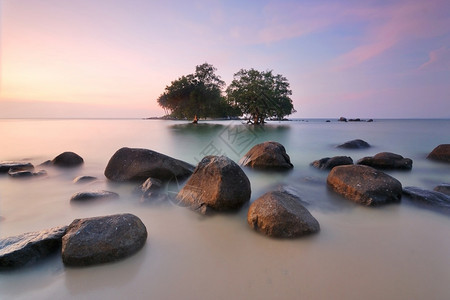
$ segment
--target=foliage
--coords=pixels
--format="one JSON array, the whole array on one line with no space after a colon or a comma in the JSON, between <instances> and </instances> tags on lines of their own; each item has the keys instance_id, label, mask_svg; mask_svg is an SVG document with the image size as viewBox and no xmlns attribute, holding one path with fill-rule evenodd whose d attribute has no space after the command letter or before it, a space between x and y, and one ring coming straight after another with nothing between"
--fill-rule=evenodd
<instances>
[{"instance_id":1,"label":"foliage","mask_svg":"<svg viewBox=\"0 0 450 300\"><path fill-rule=\"evenodd\" d=\"M168 86L166 86L165 91L157 100L158 104L172 117L183 119L185 118L192 119L195 115L199 118L214 117L226 117L239 115L239 112L228 104L222 94L222 90L225 84L215 72L218 69L207 63L196 66L195 73L183 76L174 81Z\"/></svg>"},{"instance_id":2,"label":"foliage","mask_svg":"<svg viewBox=\"0 0 450 300\"><path fill-rule=\"evenodd\" d=\"M270 71L261 72L254 69L247 70L242 69L234 75L234 79L226 91L228 103L232 106L239 109L242 113L252 119L254 124L264 123L264 119L269 118L282 119L286 116L295 112L291 98L288 96L292 95L287 79L279 74L275 75Z\"/></svg>"}]
</instances>

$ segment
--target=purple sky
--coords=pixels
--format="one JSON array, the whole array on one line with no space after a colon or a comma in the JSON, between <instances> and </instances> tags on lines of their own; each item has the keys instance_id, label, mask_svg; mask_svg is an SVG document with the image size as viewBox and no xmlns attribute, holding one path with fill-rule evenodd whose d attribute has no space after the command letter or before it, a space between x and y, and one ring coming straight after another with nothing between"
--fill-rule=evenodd
<instances>
[{"instance_id":1,"label":"purple sky","mask_svg":"<svg viewBox=\"0 0 450 300\"><path fill-rule=\"evenodd\" d=\"M78 0L1 0L1 56L0 117L137 117L160 116L164 111L156 105L156 100L168 84L182 75L193 73L196 65L208 62L218 68L217 73L229 85L234 74L242 68L274 71L288 78L293 92L292 99L298 112L290 117L307 118L337 118L341 116L369 118L450 118L450 0L338 1L210 1Z\"/></svg>"}]
</instances>

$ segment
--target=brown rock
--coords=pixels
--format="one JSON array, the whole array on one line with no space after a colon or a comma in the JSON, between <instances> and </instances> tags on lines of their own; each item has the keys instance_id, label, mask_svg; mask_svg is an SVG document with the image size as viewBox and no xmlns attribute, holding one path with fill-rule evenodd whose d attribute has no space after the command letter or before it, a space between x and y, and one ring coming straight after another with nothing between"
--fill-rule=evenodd
<instances>
[{"instance_id":1,"label":"brown rock","mask_svg":"<svg viewBox=\"0 0 450 300\"><path fill-rule=\"evenodd\" d=\"M355 165L351 166L338 166L332 169L329 174L327 180L327 184L337 193L352 201L368 206L375 206L400 201L402 193L402 186L400 182L394 178L386 174L371 167L360 165Z\"/></svg>"},{"instance_id":2,"label":"brown rock","mask_svg":"<svg viewBox=\"0 0 450 300\"><path fill-rule=\"evenodd\" d=\"M394 169L407 170L411 170L412 168L413 161L410 159L394 153L388 152L381 152L372 157L365 157L359 160L358 160L357 164L370 166L375 168L384 169Z\"/></svg>"},{"instance_id":3,"label":"brown rock","mask_svg":"<svg viewBox=\"0 0 450 300\"><path fill-rule=\"evenodd\" d=\"M269 141L256 145L247 152L244 156L239 162L240 165L260 169L289 169L293 168L290 158L286 152L284 146L277 142Z\"/></svg>"},{"instance_id":4,"label":"brown rock","mask_svg":"<svg viewBox=\"0 0 450 300\"><path fill-rule=\"evenodd\" d=\"M433 149L433 150L427 157L427 158L432 160L441 161L449 163L450 161L450 144L442 144Z\"/></svg>"},{"instance_id":5,"label":"brown rock","mask_svg":"<svg viewBox=\"0 0 450 300\"><path fill-rule=\"evenodd\" d=\"M237 164L227 157L223 156L207 156L202 159L185 185L178 194L176 199L181 204L205 214L210 210L221 211L235 210L239 208L250 199L251 191L250 182L244 172Z\"/></svg>"},{"instance_id":6,"label":"brown rock","mask_svg":"<svg viewBox=\"0 0 450 300\"><path fill-rule=\"evenodd\" d=\"M77 154L73 152L64 152L57 156L52 160L52 164L59 167L74 167L82 165L84 162L83 158Z\"/></svg>"},{"instance_id":7,"label":"brown rock","mask_svg":"<svg viewBox=\"0 0 450 300\"><path fill-rule=\"evenodd\" d=\"M328 158L330 157L323 158L319 160L314 161L311 165L316 168L323 169L331 170L333 167L341 165L352 165L353 161L351 157L345 156L334 156L336 157Z\"/></svg>"}]
</instances>

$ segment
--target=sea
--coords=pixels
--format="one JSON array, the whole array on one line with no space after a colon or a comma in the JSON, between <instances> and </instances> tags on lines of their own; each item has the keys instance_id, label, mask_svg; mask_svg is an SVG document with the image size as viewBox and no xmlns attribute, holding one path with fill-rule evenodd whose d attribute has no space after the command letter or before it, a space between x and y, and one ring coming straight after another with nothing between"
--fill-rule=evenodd
<instances>
[{"instance_id":1,"label":"sea","mask_svg":"<svg viewBox=\"0 0 450 300\"><path fill-rule=\"evenodd\" d=\"M418 207L404 197L401 203L372 208L355 204L335 194L326 187L327 171L315 169L310 164L317 159L341 155L350 156L354 161L381 152L393 152L413 160L412 171L385 171L406 186L414 186L430 190L440 183L450 183L450 164L427 160L427 156L437 145L450 143L450 119L376 119L372 122L339 122L334 119L294 119L290 121L270 121L263 126L251 126L240 120L200 121L197 125L184 121L129 119L0 119L0 161L26 161L47 172L46 176L27 178L15 178L0 174L0 238L71 224L74 219L123 213L131 213L139 217L146 226L148 233L147 245L135 255L117 262L88 267L64 267L59 253L30 266L11 271L0 271L0 299L345 299L450 299L450 217L437 211ZM205 155L226 155L237 163L252 146L267 141L276 141L284 145L294 167L290 172L260 172L243 167L251 183L251 202L268 191L284 189L300 197L322 228L318 234L295 239L273 239L256 232L247 224L248 203L237 212L204 216L180 206L171 200L183 183L164 191L169 196L164 200L143 199L135 193L136 183L112 183L104 175L105 167L113 154L122 147L150 149L196 165ZM66 151L72 151L84 158L82 167L63 169L38 165ZM74 193L94 190L106 190L118 193L120 198L76 205L69 201ZM370 144L370 148L357 150L341 149L335 146L353 139L362 139ZM74 178L84 175L97 177L95 181L81 184L73 182Z\"/></svg>"}]
</instances>

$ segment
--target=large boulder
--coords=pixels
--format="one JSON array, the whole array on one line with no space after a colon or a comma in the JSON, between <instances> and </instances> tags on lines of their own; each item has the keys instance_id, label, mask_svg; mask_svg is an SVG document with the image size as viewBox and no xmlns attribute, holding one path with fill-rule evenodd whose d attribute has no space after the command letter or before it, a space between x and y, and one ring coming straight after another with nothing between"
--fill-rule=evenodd
<instances>
[{"instance_id":1,"label":"large boulder","mask_svg":"<svg viewBox=\"0 0 450 300\"><path fill-rule=\"evenodd\" d=\"M72 202L83 202L102 199L115 199L120 198L118 194L114 192L102 190L98 190L98 191L79 192L73 195L72 196L70 200Z\"/></svg>"},{"instance_id":2,"label":"large boulder","mask_svg":"<svg viewBox=\"0 0 450 300\"><path fill-rule=\"evenodd\" d=\"M450 144L441 144L432 150L432 151L427 157L428 159L450 163Z\"/></svg>"},{"instance_id":3,"label":"large boulder","mask_svg":"<svg viewBox=\"0 0 450 300\"><path fill-rule=\"evenodd\" d=\"M0 240L0 269L10 269L28 265L46 257L57 251L61 246L62 236L66 233L67 226L57 227L41 231L27 233L16 236L8 237Z\"/></svg>"},{"instance_id":4,"label":"large boulder","mask_svg":"<svg viewBox=\"0 0 450 300\"><path fill-rule=\"evenodd\" d=\"M394 169L407 170L411 170L412 168L413 161L410 159L394 153L388 152L381 152L372 157L365 157L357 161L357 164L370 166L375 168L382 169Z\"/></svg>"},{"instance_id":5,"label":"large boulder","mask_svg":"<svg viewBox=\"0 0 450 300\"><path fill-rule=\"evenodd\" d=\"M247 216L248 224L254 229L270 237L285 238L294 238L320 231L319 223L301 203L300 199L287 192L273 191L265 194L253 202L250 207Z\"/></svg>"},{"instance_id":6,"label":"large boulder","mask_svg":"<svg viewBox=\"0 0 450 300\"><path fill-rule=\"evenodd\" d=\"M331 170L327 178L327 184L337 193L354 202L368 206L376 206L393 202L398 202L401 200L402 190L402 186L400 182L394 178L374 168L362 165L355 165L351 166L337 166Z\"/></svg>"},{"instance_id":7,"label":"large boulder","mask_svg":"<svg viewBox=\"0 0 450 300\"><path fill-rule=\"evenodd\" d=\"M227 157L223 156L207 156L202 159L185 185L180 191L176 197L176 199L179 203L199 212L206 215L210 210L217 211L222 211L235 210L241 207L242 205L250 200L251 192L251 188L249 180L241 168L237 164Z\"/></svg>"},{"instance_id":8,"label":"large boulder","mask_svg":"<svg viewBox=\"0 0 450 300\"><path fill-rule=\"evenodd\" d=\"M20 162L8 161L6 162L0 162L0 174L3 173L13 172L20 171L28 170L32 170L35 168L34 167L31 163L25 162Z\"/></svg>"},{"instance_id":9,"label":"large boulder","mask_svg":"<svg viewBox=\"0 0 450 300\"><path fill-rule=\"evenodd\" d=\"M450 214L450 196L440 192L427 190L416 187L405 187L402 192L414 203L422 207L429 208L437 210L442 213Z\"/></svg>"},{"instance_id":10,"label":"large boulder","mask_svg":"<svg viewBox=\"0 0 450 300\"><path fill-rule=\"evenodd\" d=\"M165 181L177 178L178 179L187 177L191 175L195 167L185 162L148 149L130 148L125 147L118 150L111 158L108 163L104 173L107 178L113 181L144 181L150 177Z\"/></svg>"},{"instance_id":11,"label":"large boulder","mask_svg":"<svg viewBox=\"0 0 450 300\"><path fill-rule=\"evenodd\" d=\"M120 214L114 215L74 220L69 226L62 240L62 257L64 265L75 266L84 266L105 263L115 261L130 256L140 250L145 244L147 237L147 231L145 226L139 218L131 214Z\"/></svg>"},{"instance_id":12,"label":"large boulder","mask_svg":"<svg viewBox=\"0 0 450 300\"><path fill-rule=\"evenodd\" d=\"M353 165L353 161L351 157L345 156L337 156L330 158L328 157L317 160L311 163L312 166L316 168L326 170L330 170L336 166L343 165Z\"/></svg>"},{"instance_id":13,"label":"large boulder","mask_svg":"<svg viewBox=\"0 0 450 300\"><path fill-rule=\"evenodd\" d=\"M77 154L73 152L63 152L57 156L51 161L53 165L60 167L76 167L82 165L84 162L83 158Z\"/></svg>"},{"instance_id":14,"label":"large boulder","mask_svg":"<svg viewBox=\"0 0 450 300\"><path fill-rule=\"evenodd\" d=\"M368 148L371 146L365 141L360 139L356 139L354 140L348 141L342 144L337 146L338 148L351 149L361 149Z\"/></svg>"},{"instance_id":15,"label":"large boulder","mask_svg":"<svg viewBox=\"0 0 450 300\"><path fill-rule=\"evenodd\" d=\"M289 169L293 168L290 158L286 152L284 146L277 142L268 141L254 146L243 156L239 162L240 165L260 169Z\"/></svg>"}]
</instances>

